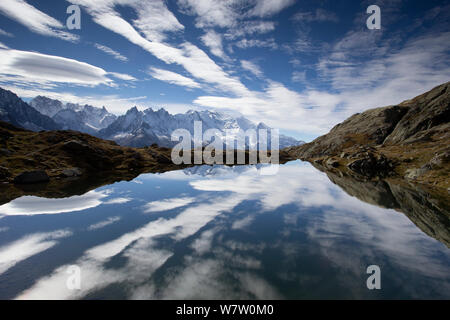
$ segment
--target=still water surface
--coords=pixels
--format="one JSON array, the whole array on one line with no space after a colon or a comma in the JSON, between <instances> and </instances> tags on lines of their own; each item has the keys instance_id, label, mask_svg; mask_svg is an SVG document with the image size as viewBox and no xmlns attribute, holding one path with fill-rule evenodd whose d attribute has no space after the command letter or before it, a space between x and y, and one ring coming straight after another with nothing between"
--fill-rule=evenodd
<instances>
[{"instance_id":1,"label":"still water surface","mask_svg":"<svg viewBox=\"0 0 450 320\"><path fill-rule=\"evenodd\" d=\"M144 174L130 182L121 182L99 188L83 195L60 199L52 199L24 196L0 207L0 299L311 299L345 299L450 298L450 250L443 244L425 234L402 213L363 202L349 195L309 164L296 161L282 166L276 176L261 175L255 167L202 166L160 174ZM381 290L368 290L366 268L377 264L381 269ZM67 283L71 276L69 267L76 265L81 272L81 290L68 290Z\"/></svg>"}]
</instances>

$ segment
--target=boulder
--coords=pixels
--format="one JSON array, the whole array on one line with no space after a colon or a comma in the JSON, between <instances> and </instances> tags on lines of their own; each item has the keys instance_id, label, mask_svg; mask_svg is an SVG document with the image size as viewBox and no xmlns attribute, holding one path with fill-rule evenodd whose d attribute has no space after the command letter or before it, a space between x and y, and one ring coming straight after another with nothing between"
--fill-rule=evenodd
<instances>
[{"instance_id":1,"label":"boulder","mask_svg":"<svg viewBox=\"0 0 450 320\"><path fill-rule=\"evenodd\" d=\"M63 170L62 175L64 177L77 177L82 175L82 170L79 168L78 168L74 167L76 168L71 168Z\"/></svg>"},{"instance_id":2,"label":"boulder","mask_svg":"<svg viewBox=\"0 0 450 320\"><path fill-rule=\"evenodd\" d=\"M49 181L49 177L45 171L41 170L37 170L33 171L27 171L23 172L14 178L14 183L17 184L29 184L47 182Z\"/></svg>"}]
</instances>

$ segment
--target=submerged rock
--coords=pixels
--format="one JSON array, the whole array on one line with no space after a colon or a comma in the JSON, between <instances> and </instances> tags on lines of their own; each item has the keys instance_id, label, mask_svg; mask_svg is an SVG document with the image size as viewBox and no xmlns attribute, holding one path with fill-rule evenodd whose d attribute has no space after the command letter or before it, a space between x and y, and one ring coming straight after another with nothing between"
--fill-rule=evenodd
<instances>
[{"instance_id":1,"label":"submerged rock","mask_svg":"<svg viewBox=\"0 0 450 320\"><path fill-rule=\"evenodd\" d=\"M20 174L14 178L14 183L17 184L29 184L47 182L49 181L49 177L45 171L41 170L37 170L33 171L27 171Z\"/></svg>"}]
</instances>

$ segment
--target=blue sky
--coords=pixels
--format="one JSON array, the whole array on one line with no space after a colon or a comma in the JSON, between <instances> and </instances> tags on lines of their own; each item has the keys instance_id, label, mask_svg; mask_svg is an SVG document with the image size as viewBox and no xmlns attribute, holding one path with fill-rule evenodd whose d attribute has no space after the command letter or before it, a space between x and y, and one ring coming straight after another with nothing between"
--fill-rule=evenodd
<instances>
[{"instance_id":1,"label":"blue sky","mask_svg":"<svg viewBox=\"0 0 450 320\"><path fill-rule=\"evenodd\" d=\"M450 1L391 1L312 0L225 0L221 1L205 0L74 0L64 1L0 0L0 86L15 92L26 100L40 94L69 102L88 103L98 107L105 106L113 113L122 114L135 104L141 109L163 107L173 113L184 112L190 109L210 109L239 113L254 121L261 121L286 133L308 141L328 131L335 125L354 113L370 108L398 103L450 80ZM81 7L81 30L70 30L66 27L67 7L73 3ZM370 30L366 27L367 7L375 4L381 8L381 30Z\"/></svg>"}]
</instances>

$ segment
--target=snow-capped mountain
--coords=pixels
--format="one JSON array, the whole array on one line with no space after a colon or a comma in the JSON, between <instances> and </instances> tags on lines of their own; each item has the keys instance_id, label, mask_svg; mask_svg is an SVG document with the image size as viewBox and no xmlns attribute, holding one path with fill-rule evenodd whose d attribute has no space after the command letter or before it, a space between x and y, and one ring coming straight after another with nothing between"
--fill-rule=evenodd
<instances>
[{"instance_id":1,"label":"snow-capped mountain","mask_svg":"<svg viewBox=\"0 0 450 320\"><path fill-rule=\"evenodd\" d=\"M8 122L16 126L34 131L49 130L56 130L62 128L56 122L49 117L40 113L23 101L17 95L10 91L0 88L0 120Z\"/></svg>"},{"instance_id":2,"label":"snow-capped mountain","mask_svg":"<svg viewBox=\"0 0 450 320\"><path fill-rule=\"evenodd\" d=\"M243 117L233 117L224 113L208 111L195 111L191 110L183 114L178 114L172 115L162 108L156 111L150 108L140 112L135 106L134 108L128 110L126 114L117 118L109 127L99 131L98 136L105 139L113 140L122 145L126 146L141 147L150 145L155 143L161 146L172 147L178 143L171 141L172 132L178 129L185 129L189 131L192 137L194 137L194 125L195 121L201 121L203 133L209 129L217 129L222 133L221 137L225 137L226 129L235 134L240 130L246 131L250 129L268 129L268 148L270 148L270 128L263 123L255 124L249 120ZM304 142L280 134L280 148L303 144ZM204 145L210 141L203 141ZM245 144L248 146L249 142Z\"/></svg>"},{"instance_id":3,"label":"snow-capped mountain","mask_svg":"<svg viewBox=\"0 0 450 320\"><path fill-rule=\"evenodd\" d=\"M88 105L82 105L70 103L64 104L60 101L41 96L39 96L30 101L30 105L42 114L50 117L64 129L68 129L93 134L107 127L117 119L117 116L108 112L106 108L98 108Z\"/></svg>"}]
</instances>

